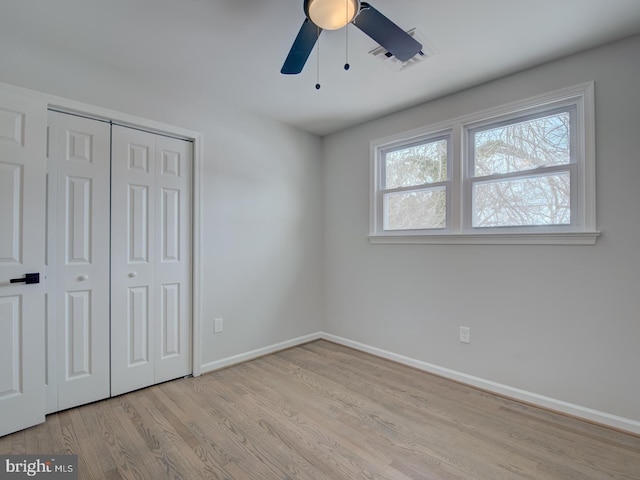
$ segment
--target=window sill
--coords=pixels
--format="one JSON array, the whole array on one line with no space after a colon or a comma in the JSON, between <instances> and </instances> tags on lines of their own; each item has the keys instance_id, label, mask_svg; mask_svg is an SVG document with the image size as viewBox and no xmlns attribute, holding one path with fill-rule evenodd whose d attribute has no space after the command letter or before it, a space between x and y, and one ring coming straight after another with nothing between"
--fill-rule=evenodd
<instances>
[{"instance_id":1,"label":"window sill","mask_svg":"<svg viewBox=\"0 0 640 480\"><path fill-rule=\"evenodd\" d=\"M432 235L406 234L387 234L369 235L369 243L374 244L423 244L440 245L444 244L455 245L594 245L601 232L594 231L592 232L560 233L522 233L458 234L436 234Z\"/></svg>"}]
</instances>

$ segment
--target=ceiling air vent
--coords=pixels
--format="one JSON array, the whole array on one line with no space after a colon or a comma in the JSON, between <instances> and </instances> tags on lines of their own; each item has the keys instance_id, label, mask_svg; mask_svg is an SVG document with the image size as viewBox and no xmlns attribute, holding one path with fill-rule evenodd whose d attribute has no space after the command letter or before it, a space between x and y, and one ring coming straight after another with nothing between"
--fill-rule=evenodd
<instances>
[{"instance_id":1,"label":"ceiling air vent","mask_svg":"<svg viewBox=\"0 0 640 480\"><path fill-rule=\"evenodd\" d=\"M406 32L418 41L423 45L422 51L410 59L404 62L399 60L384 48L380 46L370 51L369 54L382 61L394 70L401 71L423 61L436 53L434 49L414 27Z\"/></svg>"}]
</instances>

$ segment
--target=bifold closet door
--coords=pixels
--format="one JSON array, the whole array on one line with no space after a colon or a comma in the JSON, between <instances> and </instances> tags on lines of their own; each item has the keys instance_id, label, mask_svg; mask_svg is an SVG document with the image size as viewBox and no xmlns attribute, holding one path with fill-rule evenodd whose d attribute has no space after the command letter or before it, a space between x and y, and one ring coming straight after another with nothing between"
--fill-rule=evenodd
<instances>
[{"instance_id":1,"label":"bifold closet door","mask_svg":"<svg viewBox=\"0 0 640 480\"><path fill-rule=\"evenodd\" d=\"M109 327L109 272L110 124L104 122L62 113L49 112L48 204L48 305L50 326L47 331L54 338L48 339L47 412L57 411L110 397Z\"/></svg>"},{"instance_id":2,"label":"bifold closet door","mask_svg":"<svg viewBox=\"0 0 640 480\"><path fill-rule=\"evenodd\" d=\"M112 261L111 291L112 295L111 322L111 394L115 395L186 375L191 373L191 202L192 143L119 126L112 126L112 227L111 231Z\"/></svg>"}]
</instances>

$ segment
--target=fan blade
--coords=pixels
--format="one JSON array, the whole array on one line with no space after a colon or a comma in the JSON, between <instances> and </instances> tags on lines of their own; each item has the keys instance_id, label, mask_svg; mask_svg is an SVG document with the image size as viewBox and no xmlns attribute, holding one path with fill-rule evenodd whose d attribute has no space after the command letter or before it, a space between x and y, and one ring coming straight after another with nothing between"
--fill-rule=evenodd
<instances>
[{"instance_id":1,"label":"fan blade","mask_svg":"<svg viewBox=\"0 0 640 480\"><path fill-rule=\"evenodd\" d=\"M306 18L294 42L281 70L281 74L300 74L318 39L322 29L314 24L307 18Z\"/></svg>"},{"instance_id":2,"label":"fan blade","mask_svg":"<svg viewBox=\"0 0 640 480\"><path fill-rule=\"evenodd\" d=\"M362 2L360 12L353 21L355 25L393 55L401 61L407 61L413 57L421 51L422 45L398 26L381 13L366 2Z\"/></svg>"}]
</instances>

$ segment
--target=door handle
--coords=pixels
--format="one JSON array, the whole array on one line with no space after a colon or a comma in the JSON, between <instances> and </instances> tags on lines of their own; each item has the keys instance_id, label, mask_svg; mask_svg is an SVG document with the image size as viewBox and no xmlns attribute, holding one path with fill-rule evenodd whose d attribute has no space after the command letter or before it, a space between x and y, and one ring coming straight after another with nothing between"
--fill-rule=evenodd
<instances>
[{"instance_id":1,"label":"door handle","mask_svg":"<svg viewBox=\"0 0 640 480\"><path fill-rule=\"evenodd\" d=\"M19 283L32 284L36 284L40 283L40 274L38 273L27 273L24 278L18 278L10 279L10 283Z\"/></svg>"}]
</instances>

